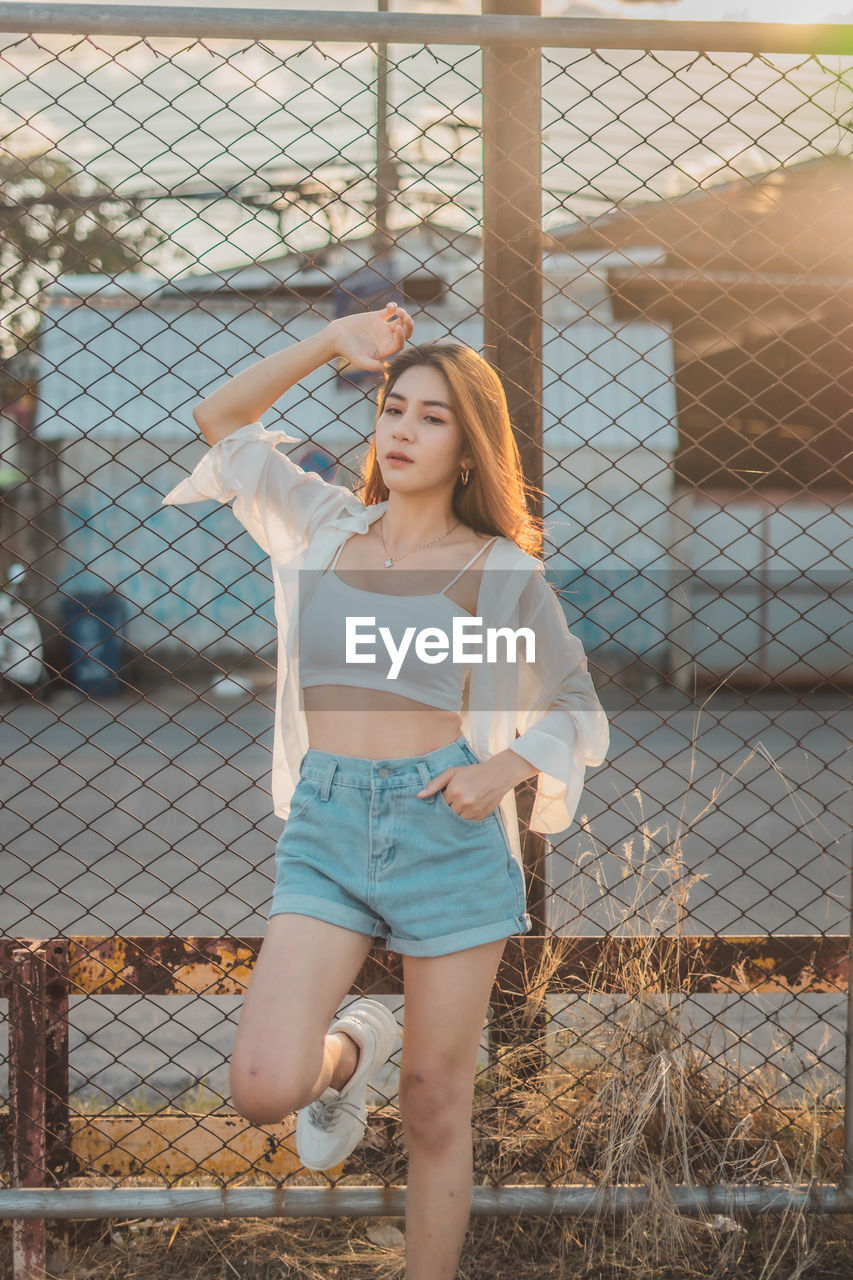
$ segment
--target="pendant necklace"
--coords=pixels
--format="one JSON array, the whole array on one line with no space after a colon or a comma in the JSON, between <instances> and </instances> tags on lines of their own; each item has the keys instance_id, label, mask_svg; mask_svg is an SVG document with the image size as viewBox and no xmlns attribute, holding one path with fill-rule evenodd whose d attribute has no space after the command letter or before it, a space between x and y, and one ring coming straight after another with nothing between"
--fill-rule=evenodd
<instances>
[{"instance_id":1,"label":"pendant necklace","mask_svg":"<svg viewBox=\"0 0 853 1280\"><path fill-rule=\"evenodd\" d=\"M385 512L379 521L379 530L382 543L386 556L384 563L386 568L408 555L417 550L423 549L445 537L455 528L462 522L458 521L442 534L431 540L416 547L411 548L406 552L401 555L394 557L390 556L385 542L383 528Z\"/></svg>"}]
</instances>

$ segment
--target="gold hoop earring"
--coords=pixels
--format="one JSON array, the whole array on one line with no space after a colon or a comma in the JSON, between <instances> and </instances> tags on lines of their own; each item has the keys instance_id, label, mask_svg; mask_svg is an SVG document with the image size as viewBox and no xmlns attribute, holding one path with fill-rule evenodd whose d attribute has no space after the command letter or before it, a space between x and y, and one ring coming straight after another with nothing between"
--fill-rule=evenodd
<instances>
[{"instance_id":1,"label":"gold hoop earring","mask_svg":"<svg viewBox=\"0 0 853 1280\"><path fill-rule=\"evenodd\" d=\"M468 485L469 479L469 469L467 466L460 474L461 481L464 487Z\"/></svg>"}]
</instances>

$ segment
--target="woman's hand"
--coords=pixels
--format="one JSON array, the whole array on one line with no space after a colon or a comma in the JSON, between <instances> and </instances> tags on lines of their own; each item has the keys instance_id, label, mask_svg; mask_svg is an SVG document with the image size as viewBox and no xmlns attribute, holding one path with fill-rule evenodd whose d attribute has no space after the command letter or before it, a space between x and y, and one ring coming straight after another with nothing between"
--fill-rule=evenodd
<instances>
[{"instance_id":1,"label":"woman's hand","mask_svg":"<svg viewBox=\"0 0 853 1280\"><path fill-rule=\"evenodd\" d=\"M456 764L438 774L418 792L418 797L432 796L437 791L444 791L444 798L450 808L462 818L467 818L469 822L479 822L481 818L487 818L500 802L501 798L508 789L503 783L503 778L495 778L495 769L489 769L489 760L483 764Z\"/></svg>"},{"instance_id":2,"label":"woman's hand","mask_svg":"<svg viewBox=\"0 0 853 1280\"><path fill-rule=\"evenodd\" d=\"M412 333L415 325L405 309L390 301L384 309L340 317L329 324L329 330L337 356L343 357L355 368L383 373L387 359L401 350Z\"/></svg>"},{"instance_id":3,"label":"woman's hand","mask_svg":"<svg viewBox=\"0 0 853 1280\"><path fill-rule=\"evenodd\" d=\"M474 764L449 767L438 774L416 794L421 799L443 789L445 802L461 817L473 821L484 819L497 807L505 793L519 782L539 772L508 748L485 761Z\"/></svg>"}]
</instances>

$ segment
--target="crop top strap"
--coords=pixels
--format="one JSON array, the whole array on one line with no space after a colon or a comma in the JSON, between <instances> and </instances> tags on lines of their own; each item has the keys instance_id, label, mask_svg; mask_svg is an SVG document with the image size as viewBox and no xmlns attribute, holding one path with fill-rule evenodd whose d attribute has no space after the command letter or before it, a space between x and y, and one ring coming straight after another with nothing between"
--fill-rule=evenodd
<instances>
[{"instance_id":1,"label":"crop top strap","mask_svg":"<svg viewBox=\"0 0 853 1280\"><path fill-rule=\"evenodd\" d=\"M336 551L332 561L328 567L327 572L331 572L335 569L338 559L344 546L348 540L345 538L341 543Z\"/></svg>"},{"instance_id":2,"label":"crop top strap","mask_svg":"<svg viewBox=\"0 0 853 1280\"><path fill-rule=\"evenodd\" d=\"M480 555L485 550L497 540L497 534L487 543L477 551L474 555L446 586L439 594L443 594L467 571ZM343 547L348 539L345 539L338 548L331 563L328 567L327 572L332 572L335 568Z\"/></svg>"},{"instance_id":3,"label":"crop top strap","mask_svg":"<svg viewBox=\"0 0 853 1280\"><path fill-rule=\"evenodd\" d=\"M439 594L444 595L449 588L467 571L480 555L485 550L497 540L497 534L474 554L474 555L446 586Z\"/></svg>"}]
</instances>

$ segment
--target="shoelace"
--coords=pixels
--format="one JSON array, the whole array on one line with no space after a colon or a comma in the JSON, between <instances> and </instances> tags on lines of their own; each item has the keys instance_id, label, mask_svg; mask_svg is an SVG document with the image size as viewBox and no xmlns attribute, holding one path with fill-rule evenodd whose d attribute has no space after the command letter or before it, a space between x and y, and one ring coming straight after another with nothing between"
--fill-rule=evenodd
<instances>
[{"instance_id":1,"label":"shoelace","mask_svg":"<svg viewBox=\"0 0 853 1280\"><path fill-rule=\"evenodd\" d=\"M309 1106L308 1112L311 1122L319 1128L326 1131L331 1129L340 1113L346 1113L359 1120L363 1118L359 1108L353 1103L340 1098L326 1101L315 1099Z\"/></svg>"}]
</instances>

